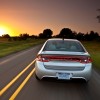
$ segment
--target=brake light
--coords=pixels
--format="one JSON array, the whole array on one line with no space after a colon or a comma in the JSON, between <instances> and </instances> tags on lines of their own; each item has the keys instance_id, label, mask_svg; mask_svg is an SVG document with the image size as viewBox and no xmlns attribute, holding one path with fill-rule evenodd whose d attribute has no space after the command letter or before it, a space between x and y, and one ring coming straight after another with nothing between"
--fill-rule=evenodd
<instances>
[{"instance_id":1,"label":"brake light","mask_svg":"<svg viewBox=\"0 0 100 100\"><path fill-rule=\"evenodd\" d=\"M37 57L37 61L45 62L49 62L49 61L48 57L42 55L38 55Z\"/></svg>"},{"instance_id":2,"label":"brake light","mask_svg":"<svg viewBox=\"0 0 100 100\"><path fill-rule=\"evenodd\" d=\"M45 55L38 55L37 58L37 60L43 62L56 61L73 61L83 63L91 63L92 61L92 59L90 57L86 56L57 56L47 55L49 56Z\"/></svg>"},{"instance_id":3,"label":"brake light","mask_svg":"<svg viewBox=\"0 0 100 100\"><path fill-rule=\"evenodd\" d=\"M92 63L92 59L89 57L83 57L85 58L81 59L81 63Z\"/></svg>"}]
</instances>

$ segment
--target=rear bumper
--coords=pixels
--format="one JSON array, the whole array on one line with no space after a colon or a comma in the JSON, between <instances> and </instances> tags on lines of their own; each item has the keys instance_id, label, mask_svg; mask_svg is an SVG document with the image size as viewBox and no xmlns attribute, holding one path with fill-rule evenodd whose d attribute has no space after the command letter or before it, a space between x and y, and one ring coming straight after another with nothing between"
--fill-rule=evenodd
<instances>
[{"instance_id":1,"label":"rear bumper","mask_svg":"<svg viewBox=\"0 0 100 100\"><path fill-rule=\"evenodd\" d=\"M90 63L91 64L86 64L85 69L81 71L74 71L60 70L53 70L49 69L51 70L45 68L42 62L38 61L36 61L35 66L35 70L36 68L35 72L38 78L41 79L45 77L50 77L57 78L57 73L70 73L72 75L70 79L85 79L86 81L90 80L91 75L92 71L92 64Z\"/></svg>"}]
</instances>

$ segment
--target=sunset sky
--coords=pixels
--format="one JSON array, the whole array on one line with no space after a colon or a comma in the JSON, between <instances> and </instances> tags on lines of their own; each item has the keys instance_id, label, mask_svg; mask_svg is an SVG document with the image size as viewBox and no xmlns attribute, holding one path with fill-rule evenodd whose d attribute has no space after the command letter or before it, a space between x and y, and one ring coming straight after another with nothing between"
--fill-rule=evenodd
<instances>
[{"instance_id":1,"label":"sunset sky","mask_svg":"<svg viewBox=\"0 0 100 100\"><path fill-rule=\"evenodd\" d=\"M82 32L86 33L91 31L92 30L96 32L100 33L100 24L96 18L96 16L100 14L100 12L96 10L99 9L100 9L100 0L0 0L0 30L1 34L8 34L12 36L16 35L16 36L20 34L21 33L27 33L31 35L33 34L36 35L43 32L43 30L48 28L52 30L54 35L58 34L62 28L70 28L74 31L78 32Z\"/></svg>"}]
</instances>

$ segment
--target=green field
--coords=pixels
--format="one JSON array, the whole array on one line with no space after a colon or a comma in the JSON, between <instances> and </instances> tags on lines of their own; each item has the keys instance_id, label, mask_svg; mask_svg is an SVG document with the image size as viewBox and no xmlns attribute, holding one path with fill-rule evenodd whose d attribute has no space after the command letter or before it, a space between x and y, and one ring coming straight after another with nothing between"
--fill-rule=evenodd
<instances>
[{"instance_id":1,"label":"green field","mask_svg":"<svg viewBox=\"0 0 100 100\"><path fill-rule=\"evenodd\" d=\"M93 65L98 69L100 70L100 63L99 65L100 59L100 43L99 42L89 41L87 42L82 42L85 47L90 54L93 61Z\"/></svg>"},{"instance_id":2,"label":"green field","mask_svg":"<svg viewBox=\"0 0 100 100\"><path fill-rule=\"evenodd\" d=\"M3 57L12 53L14 53L22 50L27 49L36 45L43 43L45 40L37 39L28 39L30 40L18 41L10 41L12 42L8 41L4 40L6 41L0 41L0 57Z\"/></svg>"}]
</instances>

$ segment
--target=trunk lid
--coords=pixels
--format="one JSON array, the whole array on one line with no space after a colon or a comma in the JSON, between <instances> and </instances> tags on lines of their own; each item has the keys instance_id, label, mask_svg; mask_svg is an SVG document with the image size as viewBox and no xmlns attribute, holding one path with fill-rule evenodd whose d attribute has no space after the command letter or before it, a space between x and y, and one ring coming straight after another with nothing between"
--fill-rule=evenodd
<instances>
[{"instance_id":1,"label":"trunk lid","mask_svg":"<svg viewBox=\"0 0 100 100\"><path fill-rule=\"evenodd\" d=\"M41 54L42 60L45 68L51 70L60 70L75 71L79 71L84 70L86 63L89 63L88 59L89 55L88 53L80 52L66 52L62 51L64 52L60 51L52 51L54 52L50 51L43 51Z\"/></svg>"}]
</instances>

